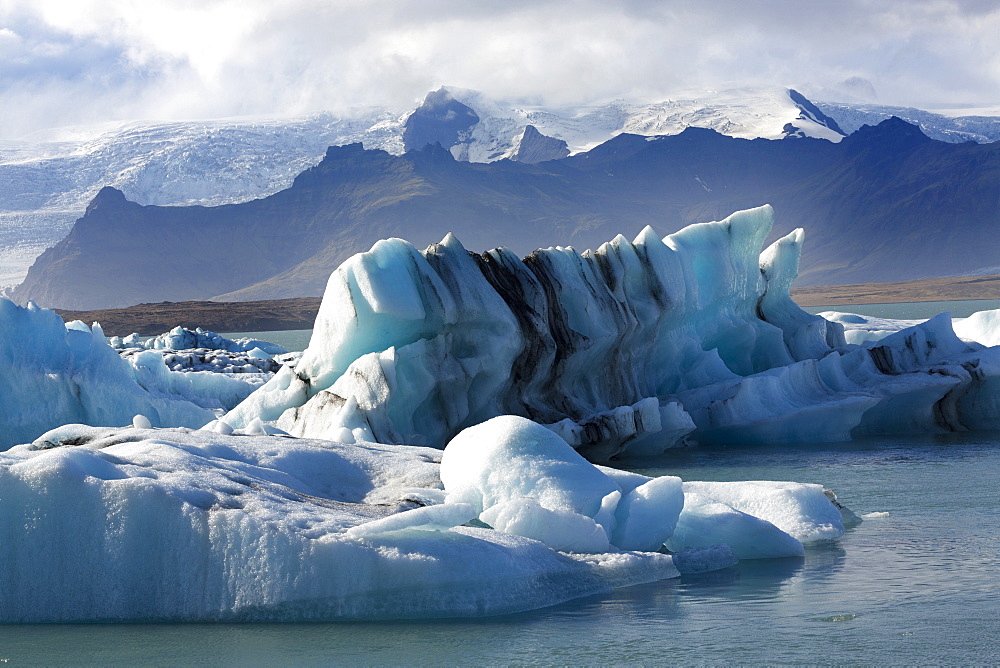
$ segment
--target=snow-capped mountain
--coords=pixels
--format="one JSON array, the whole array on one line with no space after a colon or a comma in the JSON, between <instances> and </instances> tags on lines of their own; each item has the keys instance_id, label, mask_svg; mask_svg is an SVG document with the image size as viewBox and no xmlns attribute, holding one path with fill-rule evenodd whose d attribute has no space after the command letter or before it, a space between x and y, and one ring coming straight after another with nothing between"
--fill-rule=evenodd
<instances>
[{"instance_id":1,"label":"snow-capped mountain","mask_svg":"<svg viewBox=\"0 0 1000 668\"><path fill-rule=\"evenodd\" d=\"M920 127L924 134L933 139L953 143L972 141L979 143L989 143L1000 141L1000 109L969 110L965 109L947 110L937 113L914 108L869 104L857 104L838 102L817 102L816 106L834 119L847 134L852 133L864 125L874 126L886 119L895 116ZM967 113L971 111L980 112L975 114Z\"/></svg>"},{"instance_id":2,"label":"snow-capped mountain","mask_svg":"<svg viewBox=\"0 0 1000 668\"><path fill-rule=\"evenodd\" d=\"M688 127L709 128L733 137L779 139L791 136L808 136L838 141L844 136L833 119L827 117L814 105L794 90L782 88L747 88L719 91L706 91L652 103L633 103L617 100L605 104L555 109L513 105L492 100L480 92L451 88L447 91L457 100L475 111L480 116L465 140L450 148L456 157L474 162L485 162L512 157L526 126L531 125L543 135L565 141L573 154L588 150L621 133L649 136L678 134Z\"/></svg>"},{"instance_id":3,"label":"snow-capped mountain","mask_svg":"<svg viewBox=\"0 0 1000 668\"><path fill-rule=\"evenodd\" d=\"M794 90L774 87L703 91L651 103L617 101L576 107L550 108L500 101L474 90L443 87L411 109L363 108L337 116L328 113L296 118L248 118L166 123L140 122L58 130L23 141L0 141L0 286L19 283L36 257L64 237L102 186L119 188L129 200L148 205L216 205L242 202L266 196L290 186L295 176L321 160L328 146L358 143L396 155L437 140L459 160L490 162L505 159L534 163L586 151L623 132L648 136L677 134L689 127L709 128L736 138L818 137L835 142L866 124L874 126L893 114L918 125L929 137L950 142L1000 140L1000 117L929 112L917 109L866 104L812 102Z\"/></svg>"},{"instance_id":4,"label":"snow-capped mountain","mask_svg":"<svg viewBox=\"0 0 1000 668\"><path fill-rule=\"evenodd\" d=\"M103 185L114 185L142 204L193 204L214 205L244 201L267 195L287 187L298 173L319 161L328 146L361 140L370 146L401 153L400 129L404 120L384 109L373 109L346 119L323 114L298 119L241 119L196 122L130 123L109 127L72 130L34 142L0 142L0 285L19 282L38 253L62 239Z\"/></svg>"},{"instance_id":5,"label":"snow-capped mountain","mask_svg":"<svg viewBox=\"0 0 1000 668\"><path fill-rule=\"evenodd\" d=\"M802 96L783 87L710 91L647 104L618 101L598 105L553 109L496 101L477 91L442 87L413 110L363 109L337 117L325 113L301 118L248 118L190 122L141 122L62 130L27 141L0 141L0 286L19 283L39 253L64 237L102 186L114 186L136 203L162 205L235 203L266 196L289 186L296 174L319 162L328 146L361 142L366 146L401 155L407 147L404 137L411 118L435 103L469 108L475 121L441 142L460 160L489 162L505 158L532 162L564 156L563 141L571 154L587 150L623 132L645 135L676 134L691 126L711 128L734 137L778 139L789 136L812 136L837 141L843 136L834 122ZM538 132L529 134L531 150L522 150L522 139L529 124Z\"/></svg>"}]
</instances>

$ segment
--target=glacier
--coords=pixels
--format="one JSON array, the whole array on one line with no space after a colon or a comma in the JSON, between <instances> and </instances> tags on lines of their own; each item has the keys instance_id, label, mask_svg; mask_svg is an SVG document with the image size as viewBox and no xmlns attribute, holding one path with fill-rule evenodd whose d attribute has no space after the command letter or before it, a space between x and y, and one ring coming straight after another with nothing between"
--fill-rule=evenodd
<instances>
[{"instance_id":1,"label":"glacier","mask_svg":"<svg viewBox=\"0 0 1000 668\"><path fill-rule=\"evenodd\" d=\"M848 344L842 323L805 313L787 293L796 275L804 233L799 229L760 250L772 226L773 210L766 206L736 213L722 221L692 225L661 240L648 228L631 242L620 236L591 252L559 247L539 250L522 260L503 248L473 255L452 235L422 251L399 239L384 240L346 262L331 275L309 346L295 366L286 367L222 419L238 430L257 418L300 437L443 446L461 430L500 415L519 415L548 426L592 461L619 455L653 454L684 443L769 443L846 440L865 434L926 432L995 428L998 423L996 388L1000 350L957 338L946 315L902 329L869 346Z\"/></svg>"}]
</instances>

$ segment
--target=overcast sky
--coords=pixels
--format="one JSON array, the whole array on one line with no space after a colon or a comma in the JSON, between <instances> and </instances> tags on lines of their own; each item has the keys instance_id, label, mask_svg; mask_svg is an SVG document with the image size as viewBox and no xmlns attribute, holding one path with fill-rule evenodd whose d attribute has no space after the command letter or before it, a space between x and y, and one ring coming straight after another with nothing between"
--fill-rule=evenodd
<instances>
[{"instance_id":1,"label":"overcast sky","mask_svg":"<svg viewBox=\"0 0 1000 668\"><path fill-rule=\"evenodd\" d=\"M205 118L251 114L288 115L374 103L404 109L442 84L478 89L495 97L550 104L588 103L615 98L663 98L689 88L771 84L795 87L814 94L855 76L871 82L880 103L927 107L959 103L996 104L1000 101L1000 9L995 1L923 0L701 0L695 1L441 0L0 0L0 137L16 137L43 127L127 119Z\"/></svg>"}]
</instances>

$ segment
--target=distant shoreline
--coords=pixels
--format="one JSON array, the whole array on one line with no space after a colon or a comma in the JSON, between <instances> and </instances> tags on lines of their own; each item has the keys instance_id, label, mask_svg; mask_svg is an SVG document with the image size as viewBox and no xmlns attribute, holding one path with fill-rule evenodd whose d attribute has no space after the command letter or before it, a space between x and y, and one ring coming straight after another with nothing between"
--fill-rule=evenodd
<instances>
[{"instance_id":1,"label":"distant shoreline","mask_svg":"<svg viewBox=\"0 0 1000 668\"><path fill-rule=\"evenodd\" d=\"M803 307L919 302L988 299L1000 299L1000 275L937 278L913 281L826 286L792 287L791 294L796 303Z\"/></svg>"},{"instance_id":2,"label":"distant shoreline","mask_svg":"<svg viewBox=\"0 0 1000 668\"><path fill-rule=\"evenodd\" d=\"M80 320L86 323L99 322L107 335L125 336L134 332L145 336L163 333L179 325L191 329L198 327L215 332L286 331L312 328L321 302L320 296L299 298L244 302L185 301L144 304L118 309L79 311L54 309L65 321Z\"/></svg>"},{"instance_id":3,"label":"distant shoreline","mask_svg":"<svg viewBox=\"0 0 1000 668\"><path fill-rule=\"evenodd\" d=\"M87 323L100 322L107 335L125 336L134 332L143 335L153 335L165 332L178 325L189 328L201 327L215 332L280 331L312 328L321 300L318 296L300 298L242 302L185 301L144 304L118 309L83 311L56 310L65 321L81 320ZM865 304L992 299L1000 299L1000 275L956 277L901 282L830 286L816 286L792 288L792 298L802 307L860 305Z\"/></svg>"}]
</instances>

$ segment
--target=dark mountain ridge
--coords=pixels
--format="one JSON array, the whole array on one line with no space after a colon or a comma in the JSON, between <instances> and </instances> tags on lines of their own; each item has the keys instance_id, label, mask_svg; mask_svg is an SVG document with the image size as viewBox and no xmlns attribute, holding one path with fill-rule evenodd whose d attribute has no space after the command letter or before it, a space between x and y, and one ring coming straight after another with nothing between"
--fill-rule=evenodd
<instances>
[{"instance_id":1,"label":"dark mountain ridge","mask_svg":"<svg viewBox=\"0 0 1000 668\"><path fill-rule=\"evenodd\" d=\"M648 224L663 236L690 223L721 218L736 210L771 202L777 212L773 239L801 225L807 233L799 286L910 280L959 274L1000 264L1000 144L948 144L926 138L919 129L896 118L865 127L836 144L821 139L745 140L694 127L674 136L646 137L623 134L585 153L533 165L505 160L489 164L459 162L437 143L399 156L354 145L330 148L321 163L299 175L288 189L257 201L217 207L159 207L134 205L113 189L103 189L64 240L41 255L12 296L50 306L80 309L117 307L143 302L219 299L235 301L321 295L330 272L343 260L384 237L399 236L420 246L437 241L451 230L474 252L505 244L520 254L551 245L594 247L620 233L632 237Z\"/></svg>"}]
</instances>

